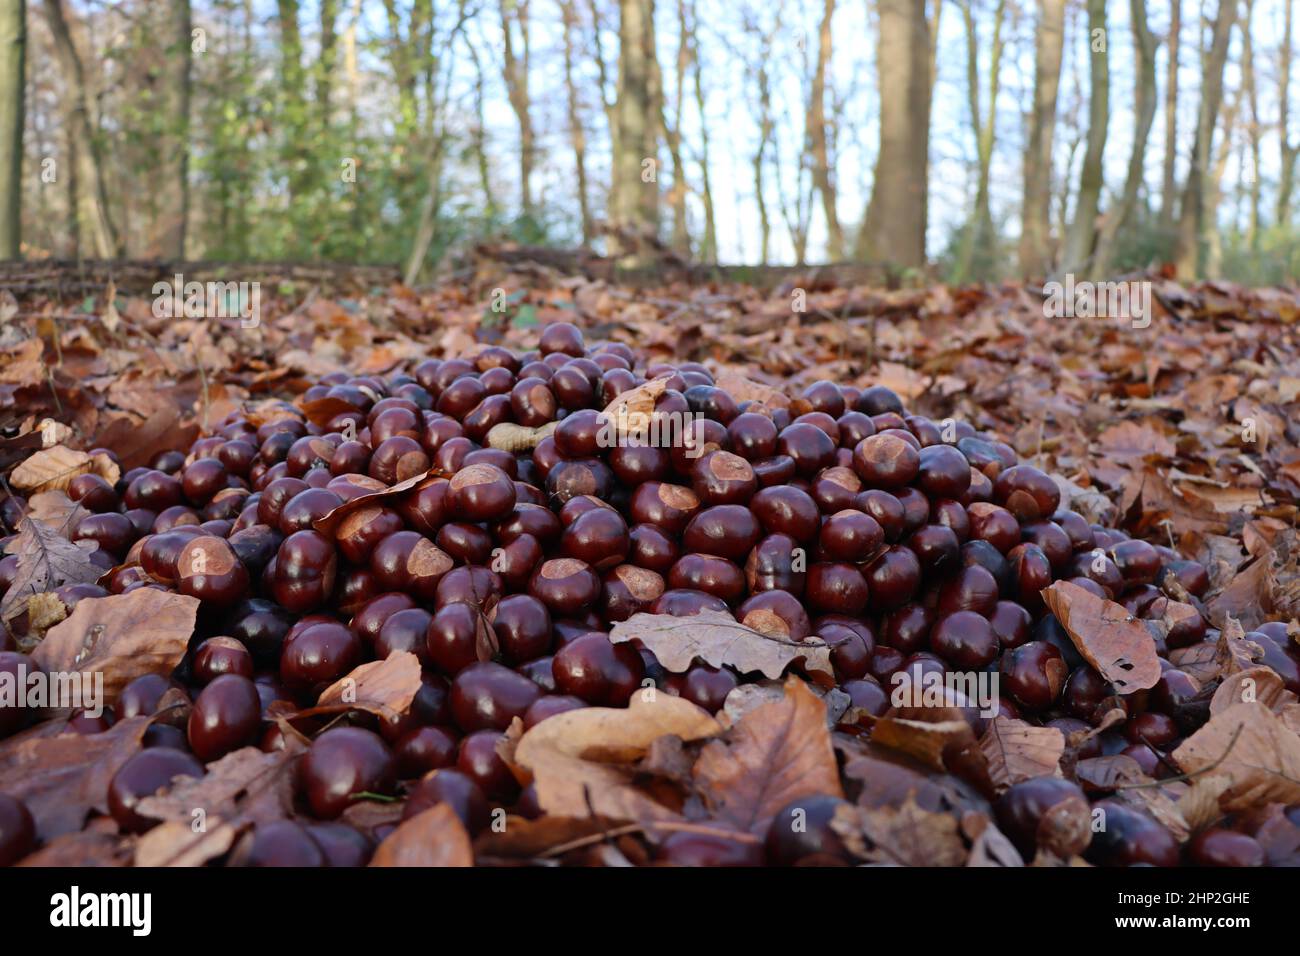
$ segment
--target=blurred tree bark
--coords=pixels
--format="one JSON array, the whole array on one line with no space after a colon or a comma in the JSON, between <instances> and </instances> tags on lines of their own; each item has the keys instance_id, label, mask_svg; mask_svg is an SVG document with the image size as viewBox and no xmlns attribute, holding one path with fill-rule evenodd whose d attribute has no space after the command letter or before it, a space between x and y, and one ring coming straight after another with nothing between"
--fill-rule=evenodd
<instances>
[{"instance_id":1,"label":"blurred tree bark","mask_svg":"<svg viewBox=\"0 0 1300 956\"><path fill-rule=\"evenodd\" d=\"M618 94L614 106L616 137L616 149L613 155L610 197L611 253L626 265L636 265L641 244L656 240L659 226L658 143L658 124L653 119L656 102L652 64L655 56L654 0L620 0Z\"/></svg>"},{"instance_id":2,"label":"blurred tree bark","mask_svg":"<svg viewBox=\"0 0 1300 956\"><path fill-rule=\"evenodd\" d=\"M927 205L928 142L932 64L930 26L922 0L879 0L877 65L880 99L879 146L871 195L855 246L855 258L899 269L921 269L925 264Z\"/></svg>"},{"instance_id":3,"label":"blurred tree bark","mask_svg":"<svg viewBox=\"0 0 1300 956\"><path fill-rule=\"evenodd\" d=\"M81 253L100 258L114 258L119 252L118 239L110 214L101 160L100 141L94 120L95 114L94 97L86 81L82 62L73 42L61 0L45 0L44 5L66 91L65 100L70 141L74 144L72 161L76 168L76 202L78 226L81 237L78 247Z\"/></svg>"},{"instance_id":4,"label":"blurred tree bark","mask_svg":"<svg viewBox=\"0 0 1300 956\"><path fill-rule=\"evenodd\" d=\"M586 160L586 135L583 123L575 72L574 32L579 28L573 0L560 0L563 33L564 77L566 92L566 103L571 144L573 149L583 244L589 246L594 236L594 222L588 194ZM479 94L481 102L481 86Z\"/></svg>"},{"instance_id":5,"label":"blurred tree bark","mask_svg":"<svg viewBox=\"0 0 1300 956\"><path fill-rule=\"evenodd\" d=\"M160 151L161 165L159 172L159 206L161 213L153 228L154 237L150 244L149 254L172 260L184 260L190 201L188 180L190 151L190 113L192 82L192 22L190 0L169 0L167 7L166 42L164 53L164 96L169 118L166 141Z\"/></svg>"},{"instance_id":6,"label":"blurred tree bark","mask_svg":"<svg viewBox=\"0 0 1300 956\"><path fill-rule=\"evenodd\" d=\"M1155 61L1158 44L1148 25L1146 0L1130 0L1130 22L1136 55L1135 128L1123 193L1118 204L1106 213L1092 270L1095 275L1104 276L1109 272L1119 235L1123 227L1131 220L1142 184L1147 143L1154 118L1157 98Z\"/></svg>"},{"instance_id":7,"label":"blurred tree bark","mask_svg":"<svg viewBox=\"0 0 1300 956\"><path fill-rule=\"evenodd\" d=\"M522 214L529 219L536 219L536 212L531 183L536 149L534 128L531 117L531 102L529 86L532 51L528 0L500 0L499 7L504 44L502 67L508 98L519 128L520 141L519 156L519 168ZM514 39L517 25L518 40Z\"/></svg>"},{"instance_id":8,"label":"blurred tree bark","mask_svg":"<svg viewBox=\"0 0 1300 956\"><path fill-rule=\"evenodd\" d=\"M1098 212L1104 181L1104 158L1109 118L1109 64L1106 16L1106 0L1087 0L1090 59L1090 83L1088 132L1073 220L1067 233L1061 264L1062 272L1073 272L1091 265L1098 231Z\"/></svg>"},{"instance_id":9,"label":"blurred tree bark","mask_svg":"<svg viewBox=\"0 0 1300 956\"><path fill-rule=\"evenodd\" d=\"M1289 121L1289 92L1292 60L1293 24L1292 20L1294 0L1284 0L1284 17L1283 34L1280 41L1278 102L1279 106L1280 174L1275 216L1275 222L1283 227L1290 223L1295 170L1300 147L1300 142L1292 142Z\"/></svg>"},{"instance_id":10,"label":"blurred tree bark","mask_svg":"<svg viewBox=\"0 0 1300 956\"><path fill-rule=\"evenodd\" d=\"M1211 46L1205 61L1201 100L1192 155L1181 201L1175 259L1176 274L1180 279L1190 280L1202 273L1202 252L1206 230L1213 227L1213 214L1207 215L1206 198L1214 133L1217 123L1223 93L1223 70L1227 59L1229 43L1237 12L1237 0L1220 0L1213 27Z\"/></svg>"},{"instance_id":11,"label":"blurred tree bark","mask_svg":"<svg viewBox=\"0 0 1300 956\"><path fill-rule=\"evenodd\" d=\"M827 72L832 59L833 34L832 25L835 9L835 0L824 0L819 30L818 51L811 85L807 117L807 133L813 182L820 196L827 232L827 258L831 261L841 261L844 256L844 236L837 210L837 194L833 166L828 145L827 120L825 106Z\"/></svg>"},{"instance_id":12,"label":"blurred tree bark","mask_svg":"<svg viewBox=\"0 0 1300 956\"><path fill-rule=\"evenodd\" d=\"M1063 52L1065 0L1039 0L1039 15L1036 33L1034 100L1024 166L1022 229L1019 246L1020 274L1026 278L1046 275L1051 270L1052 260L1049 245L1053 141L1056 122L1057 102Z\"/></svg>"},{"instance_id":13,"label":"blurred tree bark","mask_svg":"<svg viewBox=\"0 0 1300 956\"><path fill-rule=\"evenodd\" d=\"M996 133L997 99L1000 87L1001 61L1004 45L1002 35L1006 5L1005 0L998 0L995 10L991 42L988 81L988 108L986 116L981 105L979 61L979 36L971 0L962 0L960 5L963 13L967 51L967 89L971 126L976 148L977 184L974 207L967 223L957 262L955 281L966 282L973 278L987 279L995 265L995 235L991 212L990 197L991 165Z\"/></svg>"},{"instance_id":14,"label":"blurred tree bark","mask_svg":"<svg viewBox=\"0 0 1300 956\"><path fill-rule=\"evenodd\" d=\"M0 0L0 174L4 179L0 192L0 259L17 259L20 254L21 232L21 191L23 156L25 88L26 12L25 0Z\"/></svg>"},{"instance_id":15,"label":"blurred tree bark","mask_svg":"<svg viewBox=\"0 0 1300 956\"><path fill-rule=\"evenodd\" d=\"M698 22L694 0L690 0L688 7L690 26L688 34L691 40L690 55L694 94L700 129L700 154L698 160L701 178L701 199L704 209L704 233L697 257L703 262L715 262L717 258L717 237L714 202L709 169L709 124L706 112L706 98L702 82L698 43L696 32Z\"/></svg>"},{"instance_id":16,"label":"blurred tree bark","mask_svg":"<svg viewBox=\"0 0 1300 956\"><path fill-rule=\"evenodd\" d=\"M1167 235L1172 233L1178 199L1176 168L1178 137L1177 129L1178 75L1180 52L1181 14L1181 0L1171 0L1171 16L1168 41L1164 103L1164 148L1161 202L1159 221L1161 232Z\"/></svg>"}]
</instances>

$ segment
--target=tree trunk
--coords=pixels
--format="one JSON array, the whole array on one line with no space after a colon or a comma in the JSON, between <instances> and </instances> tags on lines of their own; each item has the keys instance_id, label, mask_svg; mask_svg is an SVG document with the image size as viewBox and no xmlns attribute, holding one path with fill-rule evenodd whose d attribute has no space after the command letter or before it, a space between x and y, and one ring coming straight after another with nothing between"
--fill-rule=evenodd
<instances>
[{"instance_id":1,"label":"tree trunk","mask_svg":"<svg viewBox=\"0 0 1300 956\"><path fill-rule=\"evenodd\" d=\"M586 161L586 136L580 110L578 92L574 74L574 48L573 35L578 26L573 0L560 0L564 38L564 76L570 137L574 155L583 244L589 246L594 236L594 224L588 195Z\"/></svg>"},{"instance_id":2,"label":"tree trunk","mask_svg":"<svg viewBox=\"0 0 1300 956\"><path fill-rule=\"evenodd\" d=\"M277 0L277 8L280 37L282 92L283 100L282 117L284 124L282 149L287 170L288 195L291 201L305 192L307 180L306 169L307 144L305 134L306 121L305 80L302 62L302 46L299 22L299 5L297 0Z\"/></svg>"},{"instance_id":3,"label":"tree trunk","mask_svg":"<svg viewBox=\"0 0 1300 956\"><path fill-rule=\"evenodd\" d=\"M688 192L682 155L682 132L684 91L686 70L689 59L689 50L684 0L678 0L679 39L675 67L674 118L671 125L667 122L661 83L660 88L660 114L662 130L668 149L673 168L672 186L668 193L669 206L672 212L671 246L676 251L689 259L691 248L687 219L686 201ZM656 76L658 72L657 61L654 65Z\"/></svg>"},{"instance_id":4,"label":"tree trunk","mask_svg":"<svg viewBox=\"0 0 1300 956\"><path fill-rule=\"evenodd\" d=\"M627 265L636 265L640 243L657 237L659 219L658 150L657 124L652 119L656 101L654 94L652 61L654 56L654 0L620 0L620 35L619 69L616 108L617 149L613 157L610 208L612 253Z\"/></svg>"},{"instance_id":5,"label":"tree trunk","mask_svg":"<svg viewBox=\"0 0 1300 956\"><path fill-rule=\"evenodd\" d=\"M811 161L811 173L814 186L819 193L827 231L827 259L840 262L844 256L844 236L837 210L837 193L828 146L827 121L825 110L826 76L832 57L832 22L835 10L835 0L824 0L823 13L819 29L819 40L817 57L811 85L807 115L807 136Z\"/></svg>"},{"instance_id":6,"label":"tree trunk","mask_svg":"<svg viewBox=\"0 0 1300 956\"><path fill-rule=\"evenodd\" d=\"M961 244L956 270L956 282L963 282L973 278L988 279L992 268L995 238L990 205L990 175L996 128L996 105L1000 81L1000 65L1003 48L1002 32L1005 12L1005 0L999 0L995 11L990 56L988 117L982 111L979 75L979 39L971 0L966 0L962 5L967 47L968 106L976 149L977 185L974 208ZM979 265L975 263L977 249L981 258Z\"/></svg>"},{"instance_id":7,"label":"tree trunk","mask_svg":"<svg viewBox=\"0 0 1300 956\"><path fill-rule=\"evenodd\" d=\"M1164 113L1165 132L1161 205L1159 221L1161 232L1167 235L1172 233L1177 202L1176 162L1178 141L1177 132L1178 72L1180 52L1181 12L1181 0L1171 0L1171 18L1168 43Z\"/></svg>"},{"instance_id":8,"label":"tree trunk","mask_svg":"<svg viewBox=\"0 0 1300 956\"><path fill-rule=\"evenodd\" d=\"M23 153L25 86L26 15L25 0L0 0L0 170L5 182L0 187L0 259L17 259L20 255L21 229L21 193Z\"/></svg>"},{"instance_id":9,"label":"tree trunk","mask_svg":"<svg viewBox=\"0 0 1300 956\"><path fill-rule=\"evenodd\" d=\"M931 74L930 29L921 0L880 0L877 66L880 95L879 145L872 193L854 249L857 260L881 263L895 269L921 269L925 264L928 150Z\"/></svg>"},{"instance_id":10,"label":"tree trunk","mask_svg":"<svg viewBox=\"0 0 1300 956\"><path fill-rule=\"evenodd\" d=\"M1097 231L1098 210L1104 182L1103 164L1109 117L1109 63L1106 36L1106 0L1087 0L1089 30L1090 70L1089 127L1073 221L1067 234L1061 269L1072 273L1091 264Z\"/></svg>"},{"instance_id":11,"label":"tree trunk","mask_svg":"<svg viewBox=\"0 0 1300 956\"><path fill-rule=\"evenodd\" d=\"M1247 231L1247 244L1251 250L1258 250L1261 222L1261 188L1260 183L1261 131L1256 79L1254 65L1252 26L1254 1L1245 0L1245 17L1241 32L1242 43L1241 64L1243 90L1249 114L1246 119L1247 142L1251 158L1251 175L1247 181L1250 204Z\"/></svg>"},{"instance_id":12,"label":"tree trunk","mask_svg":"<svg viewBox=\"0 0 1300 956\"><path fill-rule=\"evenodd\" d=\"M713 195L709 170L709 124L706 117L706 99L702 83L697 39L694 34L697 21L694 0L689 5L691 28L691 60L694 93L700 128L700 151L701 199L704 209L705 225L704 234L699 252L700 261L713 262L717 260L717 235Z\"/></svg>"},{"instance_id":13,"label":"tree trunk","mask_svg":"<svg viewBox=\"0 0 1300 956\"><path fill-rule=\"evenodd\" d=\"M192 83L192 20L189 0L170 0L167 11L168 15L164 74L166 87L163 92L166 107L171 114L167 142L161 152L161 165L159 176L161 215L154 225L154 238L150 245L152 253L167 259L184 260L189 204L188 171L189 165L190 123L189 119Z\"/></svg>"},{"instance_id":14,"label":"tree trunk","mask_svg":"<svg viewBox=\"0 0 1300 956\"><path fill-rule=\"evenodd\" d=\"M320 0L320 47L317 65L316 96L319 127L324 134L328 135L331 122L331 104L333 92L333 79L336 68L337 28L337 21L339 13L339 0Z\"/></svg>"},{"instance_id":15,"label":"tree trunk","mask_svg":"<svg viewBox=\"0 0 1300 956\"><path fill-rule=\"evenodd\" d=\"M1136 67L1135 122L1134 138L1123 193L1117 208L1108 211L1103 225L1092 272L1103 277L1109 272L1119 232L1132 217L1143 180L1145 154L1149 134L1153 123L1157 99L1155 62L1157 42L1148 25L1145 0L1130 0L1130 18L1135 50L1138 58Z\"/></svg>"},{"instance_id":16,"label":"tree trunk","mask_svg":"<svg viewBox=\"0 0 1300 956\"><path fill-rule=\"evenodd\" d=\"M529 83L531 64L531 48L528 0L500 0L499 6L504 42L503 72L510 104L515 114L520 133L519 174L521 185L521 210L523 215L531 219L536 218L531 182L535 153L535 134L531 119ZM513 27L517 22L521 47L516 51Z\"/></svg>"},{"instance_id":17,"label":"tree trunk","mask_svg":"<svg viewBox=\"0 0 1300 956\"><path fill-rule=\"evenodd\" d=\"M1206 59L1201 101L1193 150L1179 215L1175 267L1178 278L1189 281L1201 273L1201 248L1207 228L1212 224L1206 213L1206 190L1213 139L1222 98L1223 72L1237 8L1236 0L1220 0L1213 27L1211 47Z\"/></svg>"},{"instance_id":18,"label":"tree trunk","mask_svg":"<svg viewBox=\"0 0 1300 956\"><path fill-rule=\"evenodd\" d=\"M1284 27L1280 45L1279 84L1279 111L1280 173L1275 220L1278 225L1285 226L1290 222L1295 170L1300 147L1300 142L1294 144L1291 140L1289 121L1289 91L1291 71L1293 34L1292 29L1292 16L1294 0L1284 0Z\"/></svg>"},{"instance_id":19,"label":"tree trunk","mask_svg":"<svg viewBox=\"0 0 1300 956\"><path fill-rule=\"evenodd\" d=\"M81 251L99 258L114 258L119 252L117 236L110 216L100 154L99 139L91 121L93 113L93 95L86 82L82 62L75 48L63 10L61 0L45 0L45 8L66 91L69 131L74 144L73 160L77 168L77 203L79 230L85 238L80 244Z\"/></svg>"},{"instance_id":20,"label":"tree trunk","mask_svg":"<svg viewBox=\"0 0 1300 956\"><path fill-rule=\"evenodd\" d=\"M1028 146L1025 154L1022 230L1019 246L1019 263L1021 275L1027 278L1046 275L1051 269L1052 257L1049 250L1052 159L1058 93L1063 52L1065 0L1040 0L1036 40L1034 97Z\"/></svg>"}]
</instances>

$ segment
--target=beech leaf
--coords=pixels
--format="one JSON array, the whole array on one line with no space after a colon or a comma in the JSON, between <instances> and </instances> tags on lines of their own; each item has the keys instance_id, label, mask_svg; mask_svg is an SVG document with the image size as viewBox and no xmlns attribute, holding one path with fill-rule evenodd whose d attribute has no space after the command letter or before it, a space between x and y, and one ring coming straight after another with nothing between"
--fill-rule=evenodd
<instances>
[{"instance_id":1,"label":"beech leaf","mask_svg":"<svg viewBox=\"0 0 1300 956\"><path fill-rule=\"evenodd\" d=\"M441 803L402 822L377 848L370 864L374 867L468 867L473 865L473 851L469 836L455 811L447 803Z\"/></svg>"},{"instance_id":2,"label":"beech leaf","mask_svg":"<svg viewBox=\"0 0 1300 956\"><path fill-rule=\"evenodd\" d=\"M784 699L752 708L722 739L706 743L695 765L695 783L716 818L758 835L766 831L775 813L793 799L820 794L843 798L837 763L825 721L823 703L795 676L786 681Z\"/></svg>"},{"instance_id":3,"label":"beech leaf","mask_svg":"<svg viewBox=\"0 0 1300 956\"><path fill-rule=\"evenodd\" d=\"M114 703L123 687L132 680L146 674L170 675L185 654L193 632L200 601L192 597L148 588L139 588L128 593L80 600L67 619L50 628L31 656L48 672L79 672L89 677L102 672L105 705Z\"/></svg>"},{"instance_id":4,"label":"beech leaf","mask_svg":"<svg viewBox=\"0 0 1300 956\"><path fill-rule=\"evenodd\" d=\"M706 610L687 617L659 614L638 613L614 625L610 632L610 641L618 643L639 639L668 671L684 673L696 657L715 667L731 666L741 673L756 671L771 679L779 678L792 661L802 659L806 669L833 676L830 646L815 637L803 643L762 633L737 622L726 612Z\"/></svg>"},{"instance_id":5,"label":"beech leaf","mask_svg":"<svg viewBox=\"0 0 1300 956\"><path fill-rule=\"evenodd\" d=\"M1144 625L1119 604L1106 600L1071 582L1058 581L1042 591L1043 599L1067 632L1082 656L1108 681L1115 685L1117 693L1126 694L1155 686L1162 674L1153 638Z\"/></svg>"}]
</instances>

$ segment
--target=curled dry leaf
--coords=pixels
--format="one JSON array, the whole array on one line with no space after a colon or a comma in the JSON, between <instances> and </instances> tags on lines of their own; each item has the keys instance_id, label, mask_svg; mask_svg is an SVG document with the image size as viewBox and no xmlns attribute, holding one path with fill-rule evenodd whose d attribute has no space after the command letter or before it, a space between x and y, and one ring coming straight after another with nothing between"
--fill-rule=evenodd
<instances>
[{"instance_id":1,"label":"curled dry leaf","mask_svg":"<svg viewBox=\"0 0 1300 956\"><path fill-rule=\"evenodd\" d=\"M731 666L742 673L756 671L771 679L780 678L790 663L802 659L806 669L833 677L829 646L815 638L801 643L761 633L739 623L726 612L705 610L688 617L677 617L672 615L639 613L614 625L610 632L611 642L618 643L639 639L668 671L684 673L697 657L715 667Z\"/></svg>"},{"instance_id":2,"label":"curled dry leaf","mask_svg":"<svg viewBox=\"0 0 1300 956\"><path fill-rule=\"evenodd\" d=\"M1216 626L1223 628L1230 616L1239 620L1244 629L1252 630L1267 620L1273 609L1274 569L1270 554L1255 559L1239 570L1225 588L1206 603L1207 616Z\"/></svg>"},{"instance_id":3,"label":"curled dry leaf","mask_svg":"<svg viewBox=\"0 0 1300 956\"><path fill-rule=\"evenodd\" d=\"M50 721L0 742L0 791L25 801L35 820L38 834L43 841L81 829L90 810L107 813L106 796L109 783L122 764L140 750L142 737L150 721L145 717L133 717L119 721L106 731L89 736L67 731L63 721Z\"/></svg>"},{"instance_id":4,"label":"curled dry leaf","mask_svg":"<svg viewBox=\"0 0 1300 956\"><path fill-rule=\"evenodd\" d=\"M1275 713L1280 715L1287 706L1297 702L1297 696L1286 689L1281 677L1271 667L1257 666L1246 670L1238 671L1225 678L1215 691L1210 703L1210 714L1216 715L1239 703L1259 702Z\"/></svg>"},{"instance_id":5,"label":"curled dry leaf","mask_svg":"<svg viewBox=\"0 0 1300 956\"><path fill-rule=\"evenodd\" d=\"M245 747L228 754L209 765L203 778L178 778L172 786L139 802L138 813L164 822L144 835L137 844L135 860L139 866L199 866L228 852L240 834L254 825L294 816L294 770L306 746L294 737L286 737L285 749L267 754L254 747ZM196 811L201 814L203 828L195 830Z\"/></svg>"},{"instance_id":6,"label":"curled dry leaf","mask_svg":"<svg viewBox=\"0 0 1300 956\"><path fill-rule=\"evenodd\" d=\"M1190 829L1177 804L1166 790L1172 790L1173 785L1162 786L1143 772L1135 759L1123 754L1080 760L1075 767L1076 778L1086 792L1107 791L1114 790L1116 798L1137 809L1144 811L1161 823L1180 840L1187 839Z\"/></svg>"},{"instance_id":7,"label":"curled dry leaf","mask_svg":"<svg viewBox=\"0 0 1300 956\"><path fill-rule=\"evenodd\" d=\"M909 866L963 866L969 853L960 835L958 819L950 814L923 809L910 796L901 806L872 808L845 805L838 808L831 824L850 852L864 861Z\"/></svg>"},{"instance_id":8,"label":"curled dry leaf","mask_svg":"<svg viewBox=\"0 0 1300 956\"><path fill-rule=\"evenodd\" d=\"M473 867L473 850L469 836L455 811L447 804L441 803L401 823L377 848L370 864L375 867Z\"/></svg>"},{"instance_id":9,"label":"curled dry leaf","mask_svg":"<svg viewBox=\"0 0 1300 956\"><path fill-rule=\"evenodd\" d=\"M1177 804L1179 810L1194 833L1211 826L1224 816L1220 803L1221 796L1231 785L1231 779L1225 775L1211 774L1195 778L1185 793L1178 799Z\"/></svg>"},{"instance_id":10,"label":"curled dry leaf","mask_svg":"<svg viewBox=\"0 0 1300 956\"><path fill-rule=\"evenodd\" d=\"M1219 679L1222 672L1215 644L1208 642L1201 642L1190 646L1170 651L1168 659L1172 665L1190 676L1200 684L1205 685Z\"/></svg>"},{"instance_id":11,"label":"curled dry leaf","mask_svg":"<svg viewBox=\"0 0 1300 956\"><path fill-rule=\"evenodd\" d=\"M998 716L990 721L978 744L988 760L989 773L995 788L1000 792L1019 782L1041 776L1060 776L1059 764L1065 748L1065 737L1059 729L1048 727L1036 727L1020 720Z\"/></svg>"},{"instance_id":12,"label":"curled dry leaf","mask_svg":"<svg viewBox=\"0 0 1300 956\"><path fill-rule=\"evenodd\" d=\"M683 699L651 690L634 694L628 709L585 708L552 716L528 729L515 748L513 767L536 784L538 802L546 813L577 817L602 816L612 819L633 821L675 819L679 814L636 786L636 764L645 756L654 739L671 734L687 742L714 736L723 729L707 711Z\"/></svg>"},{"instance_id":13,"label":"curled dry leaf","mask_svg":"<svg viewBox=\"0 0 1300 956\"><path fill-rule=\"evenodd\" d=\"M902 752L939 772L948 769L947 759L957 751L975 743L972 727L964 719L938 720L917 720L886 716L878 720L872 732L872 741L877 745Z\"/></svg>"},{"instance_id":14,"label":"curled dry leaf","mask_svg":"<svg viewBox=\"0 0 1300 956\"><path fill-rule=\"evenodd\" d=\"M62 536L71 540L72 535L81 519L89 515L89 511L79 504L72 501L63 490L52 490L38 493L30 497L27 504L27 517L56 529Z\"/></svg>"},{"instance_id":15,"label":"curled dry leaf","mask_svg":"<svg viewBox=\"0 0 1300 956\"><path fill-rule=\"evenodd\" d=\"M10 482L15 490L25 493L34 493L55 490L66 490L70 482L80 475L94 473L105 479L110 485L116 483L120 477L120 469L108 456L102 453L93 457L86 452L68 448L62 445L56 445L36 452L16 467L10 476Z\"/></svg>"},{"instance_id":16,"label":"curled dry leaf","mask_svg":"<svg viewBox=\"0 0 1300 956\"><path fill-rule=\"evenodd\" d=\"M375 480L373 491L348 500L312 522L313 529L329 537L334 537L340 525L351 516L356 516L353 520L360 523L377 513L386 500L417 488L422 482L438 480L438 476L434 472L430 471L386 487Z\"/></svg>"},{"instance_id":17,"label":"curled dry leaf","mask_svg":"<svg viewBox=\"0 0 1300 956\"><path fill-rule=\"evenodd\" d=\"M199 602L195 598L149 588L140 588L128 593L81 600L68 618L50 629L31 657L48 672L81 673L93 678L102 673L104 704L113 704L124 685L145 674L170 675L184 655L194 628Z\"/></svg>"},{"instance_id":18,"label":"curled dry leaf","mask_svg":"<svg viewBox=\"0 0 1300 956\"><path fill-rule=\"evenodd\" d=\"M824 705L797 677L787 679L783 700L764 704L746 713L723 739L706 743L695 765L695 784L714 817L738 828L758 834L765 833L775 812L793 799L819 794L843 798L838 767L825 721Z\"/></svg>"},{"instance_id":19,"label":"curled dry leaf","mask_svg":"<svg viewBox=\"0 0 1300 956\"><path fill-rule=\"evenodd\" d=\"M183 424L181 412L172 402L161 402L157 411L140 424L131 416L114 417L88 444L97 447L110 448L117 454L123 471L145 465L161 450L189 448L201 429L196 423Z\"/></svg>"},{"instance_id":20,"label":"curled dry leaf","mask_svg":"<svg viewBox=\"0 0 1300 956\"><path fill-rule=\"evenodd\" d=\"M19 535L6 546L6 553L17 556L17 567L13 581L0 604L0 616L6 626L25 611L31 596L48 592L66 584L93 583L103 574L103 569L89 558L96 545L89 541L74 543L66 539L59 529L28 517L19 522Z\"/></svg>"},{"instance_id":21,"label":"curled dry leaf","mask_svg":"<svg viewBox=\"0 0 1300 956\"><path fill-rule=\"evenodd\" d=\"M988 815L972 810L962 815L960 822L962 832L971 843L969 855L965 865L969 867L1024 867L1024 861L1010 840L996 826Z\"/></svg>"},{"instance_id":22,"label":"curled dry leaf","mask_svg":"<svg viewBox=\"0 0 1300 956\"><path fill-rule=\"evenodd\" d=\"M614 432L615 436L622 437L648 433L657 400L667 388L668 376L661 376L622 393L609 402L602 412L601 417Z\"/></svg>"},{"instance_id":23,"label":"curled dry leaf","mask_svg":"<svg viewBox=\"0 0 1300 956\"><path fill-rule=\"evenodd\" d=\"M1263 654L1263 649L1255 642L1248 639L1240 622L1233 616L1227 615L1222 624L1219 639L1215 645L1216 659L1219 675L1225 678L1256 667L1256 662Z\"/></svg>"},{"instance_id":24,"label":"curled dry leaf","mask_svg":"<svg viewBox=\"0 0 1300 956\"><path fill-rule=\"evenodd\" d=\"M733 396L737 403L748 401L755 402L768 409L785 408L790 406L790 398L778 389L752 380L732 369L721 369L715 378L716 386L725 390Z\"/></svg>"},{"instance_id":25,"label":"curled dry leaf","mask_svg":"<svg viewBox=\"0 0 1300 956\"><path fill-rule=\"evenodd\" d=\"M781 700L784 695L784 684L777 680L764 680L753 683L740 684L728 693L720 714L733 725L752 709L764 703ZM809 689L822 700L826 707L827 726L833 730L850 709L851 697L838 688L824 688L817 685L807 685Z\"/></svg>"},{"instance_id":26,"label":"curled dry leaf","mask_svg":"<svg viewBox=\"0 0 1300 956\"><path fill-rule=\"evenodd\" d=\"M1042 591L1043 599L1067 632L1082 656L1123 694L1152 687L1159 681L1162 672L1153 639L1144 625L1120 605L1097 596L1083 588L1067 581L1058 581Z\"/></svg>"},{"instance_id":27,"label":"curled dry leaf","mask_svg":"<svg viewBox=\"0 0 1300 956\"><path fill-rule=\"evenodd\" d=\"M1186 773L1210 772L1228 777L1232 784L1220 797L1221 808L1231 812L1270 802L1291 804L1300 802L1300 736L1286 726L1263 702L1240 702L1212 716L1208 722L1174 751L1173 758Z\"/></svg>"},{"instance_id":28,"label":"curled dry leaf","mask_svg":"<svg viewBox=\"0 0 1300 956\"><path fill-rule=\"evenodd\" d=\"M316 706L300 712L297 716L301 717L358 710L370 713L389 721L395 721L408 710L421 685L421 666L416 655L408 651L396 651L384 659L363 664L321 692Z\"/></svg>"}]
</instances>

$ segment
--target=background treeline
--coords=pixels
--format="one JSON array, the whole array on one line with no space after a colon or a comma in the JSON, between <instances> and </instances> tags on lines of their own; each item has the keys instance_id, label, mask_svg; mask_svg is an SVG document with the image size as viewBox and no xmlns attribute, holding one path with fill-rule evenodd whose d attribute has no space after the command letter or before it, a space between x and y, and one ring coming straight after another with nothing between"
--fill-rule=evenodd
<instances>
[{"instance_id":1,"label":"background treeline","mask_svg":"<svg viewBox=\"0 0 1300 956\"><path fill-rule=\"evenodd\" d=\"M1293 0L40 0L0 0L0 255L398 262L411 278L428 274L454 250L487 236L555 246L582 243L633 260L655 245L703 262L793 263L856 260L886 265L903 275L926 268L951 282L1071 272L1101 276L1173 261L1182 276L1221 276L1245 282L1288 282L1300 266L1294 178L1300 137L1291 108Z\"/></svg>"}]
</instances>

